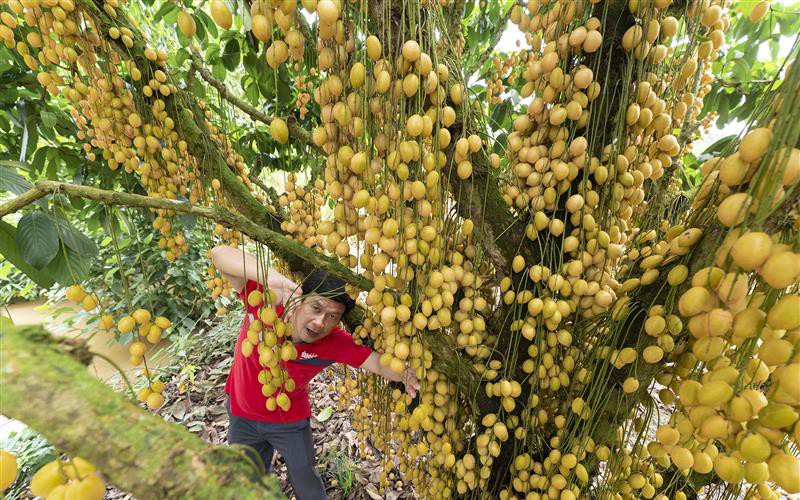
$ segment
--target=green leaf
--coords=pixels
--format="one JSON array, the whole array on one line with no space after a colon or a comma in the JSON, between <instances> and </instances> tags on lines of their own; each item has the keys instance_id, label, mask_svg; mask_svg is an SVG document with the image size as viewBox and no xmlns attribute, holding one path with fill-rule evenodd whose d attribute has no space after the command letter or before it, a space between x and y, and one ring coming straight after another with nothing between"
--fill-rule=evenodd
<instances>
[{"instance_id":1,"label":"green leaf","mask_svg":"<svg viewBox=\"0 0 800 500\"><path fill-rule=\"evenodd\" d=\"M241 59L241 53L238 40L234 38L226 43L221 57L223 65L230 71L234 71L239 66Z\"/></svg>"},{"instance_id":2,"label":"green leaf","mask_svg":"<svg viewBox=\"0 0 800 500\"><path fill-rule=\"evenodd\" d=\"M16 228L4 221L0 220L0 254L12 264L39 285L44 288L49 288L54 283L54 279L44 271L37 270L26 262L19 250L16 239Z\"/></svg>"},{"instance_id":3,"label":"green leaf","mask_svg":"<svg viewBox=\"0 0 800 500\"><path fill-rule=\"evenodd\" d=\"M751 67L749 62L745 59L738 59L734 64L732 71L732 73L736 79L736 81L740 83L745 84L749 82L751 78Z\"/></svg>"},{"instance_id":4,"label":"green leaf","mask_svg":"<svg viewBox=\"0 0 800 500\"><path fill-rule=\"evenodd\" d=\"M95 243L83 233L73 226L66 220L56 216L55 220L58 226L59 235L64 244L80 255L90 259L95 257L99 252Z\"/></svg>"},{"instance_id":5,"label":"green leaf","mask_svg":"<svg viewBox=\"0 0 800 500\"><path fill-rule=\"evenodd\" d=\"M43 212L38 211L24 215L17 225L17 245L25 260L37 269L41 269L54 259L59 249L59 241L57 229L55 224L49 215Z\"/></svg>"},{"instance_id":6,"label":"green leaf","mask_svg":"<svg viewBox=\"0 0 800 500\"><path fill-rule=\"evenodd\" d=\"M76 252L68 248L61 248L53 261L44 269L57 283L67 286L88 278L90 267L89 263L86 259L82 259Z\"/></svg>"},{"instance_id":7,"label":"green leaf","mask_svg":"<svg viewBox=\"0 0 800 500\"><path fill-rule=\"evenodd\" d=\"M40 114L42 122L42 126L43 130L47 130L48 131L53 129L56 125L57 119L55 114L47 111L42 110Z\"/></svg>"},{"instance_id":8,"label":"green leaf","mask_svg":"<svg viewBox=\"0 0 800 500\"><path fill-rule=\"evenodd\" d=\"M32 184L26 179L12 168L4 166L0 166L0 192L8 191L18 195L23 193L32 188Z\"/></svg>"},{"instance_id":9,"label":"green leaf","mask_svg":"<svg viewBox=\"0 0 800 500\"><path fill-rule=\"evenodd\" d=\"M153 19L154 22L158 22L169 13L180 8L174 2L164 2L154 16Z\"/></svg>"},{"instance_id":10,"label":"green leaf","mask_svg":"<svg viewBox=\"0 0 800 500\"><path fill-rule=\"evenodd\" d=\"M327 406L321 410L315 417L319 422L323 422L327 420L331 417L333 413L333 409L332 406Z\"/></svg>"}]
</instances>

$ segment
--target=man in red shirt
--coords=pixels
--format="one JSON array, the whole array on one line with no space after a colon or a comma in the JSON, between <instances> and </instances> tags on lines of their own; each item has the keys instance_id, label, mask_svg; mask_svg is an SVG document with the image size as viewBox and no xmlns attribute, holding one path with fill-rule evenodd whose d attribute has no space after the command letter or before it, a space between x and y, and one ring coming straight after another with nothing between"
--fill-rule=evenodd
<instances>
[{"instance_id":1,"label":"man in red shirt","mask_svg":"<svg viewBox=\"0 0 800 500\"><path fill-rule=\"evenodd\" d=\"M368 347L356 344L348 333L338 326L342 318L355 304L345 291L344 282L323 272L314 272L305 279L300 287L271 268L266 274L262 266L260 271L257 259L241 250L219 245L211 250L212 262L242 298L246 309L244 321L237 340L233 363L226 384L230 425L228 435L228 444L242 444L254 448L270 473L273 454L276 449L286 462L291 482L298 500L327 499L324 484L315 466L315 456L309 418L311 414L308 387L309 381L326 367L335 363L343 363L380 375L389 380L404 383L407 393L414 398L420 387L414 369L408 368L399 374L379 364L380 355ZM258 311L265 304L249 305L247 298L253 290L264 292L264 283L273 294L273 306L278 317L291 326L291 341L297 353L296 360L279 362L292 381L292 385L279 388L275 394L264 394L259 374L265 371L256 353L245 357L242 348L251 322L259 318ZM275 396L279 391L288 396L289 404L285 409L275 405Z\"/></svg>"}]
</instances>

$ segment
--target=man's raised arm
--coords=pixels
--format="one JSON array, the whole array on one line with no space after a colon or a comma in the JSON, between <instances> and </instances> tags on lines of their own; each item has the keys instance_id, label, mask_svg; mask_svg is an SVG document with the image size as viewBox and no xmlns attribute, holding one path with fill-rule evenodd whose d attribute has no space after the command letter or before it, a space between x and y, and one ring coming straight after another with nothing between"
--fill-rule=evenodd
<instances>
[{"instance_id":1,"label":"man's raised arm","mask_svg":"<svg viewBox=\"0 0 800 500\"><path fill-rule=\"evenodd\" d=\"M249 279L261 283L276 294L276 304L284 304L299 286L271 268L267 270L260 267L257 259L243 250L221 245L211 249L211 259L213 264L236 291L242 290ZM265 276L268 282L264 283Z\"/></svg>"}]
</instances>

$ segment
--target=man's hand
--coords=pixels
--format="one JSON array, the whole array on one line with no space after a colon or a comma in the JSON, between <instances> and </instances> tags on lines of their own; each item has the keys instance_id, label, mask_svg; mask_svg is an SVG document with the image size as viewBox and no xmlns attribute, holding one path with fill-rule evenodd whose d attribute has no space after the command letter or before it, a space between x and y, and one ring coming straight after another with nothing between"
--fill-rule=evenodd
<instances>
[{"instance_id":1,"label":"man's hand","mask_svg":"<svg viewBox=\"0 0 800 500\"><path fill-rule=\"evenodd\" d=\"M361 368L395 382L401 382L405 385L406 391L413 399L416 395L420 388L420 383L416 375L415 369L411 368L407 368L403 371L399 373L392 370L387 366L380 365L380 355L376 352L372 352L360 367Z\"/></svg>"},{"instance_id":2,"label":"man's hand","mask_svg":"<svg viewBox=\"0 0 800 500\"><path fill-rule=\"evenodd\" d=\"M416 375L416 370L412 368L408 368L402 373L402 377L401 381L405 384L406 391L412 398L412 399L416 397L416 395L420 388L420 383Z\"/></svg>"}]
</instances>

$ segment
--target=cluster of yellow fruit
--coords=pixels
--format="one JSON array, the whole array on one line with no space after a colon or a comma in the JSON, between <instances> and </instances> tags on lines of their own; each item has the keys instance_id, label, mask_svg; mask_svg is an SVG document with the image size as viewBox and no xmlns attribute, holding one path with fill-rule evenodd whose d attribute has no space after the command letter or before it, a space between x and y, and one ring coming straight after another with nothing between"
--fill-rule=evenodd
<instances>
[{"instance_id":1,"label":"cluster of yellow fruit","mask_svg":"<svg viewBox=\"0 0 800 500\"><path fill-rule=\"evenodd\" d=\"M50 500L101 500L105 495L105 483L100 477L93 465L84 459L76 456L70 460L55 460L46 464L37 471L32 478L30 488L31 494Z\"/></svg>"},{"instance_id":2,"label":"cluster of yellow fruit","mask_svg":"<svg viewBox=\"0 0 800 500\"><path fill-rule=\"evenodd\" d=\"M188 154L186 142L179 139L173 119L168 116L164 99L176 91L163 70L142 69L130 60L123 62L117 52L113 51L112 44L118 43L129 49L133 46L133 32L127 27L112 27L107 33L108 39L100 37L89 12L77 10L74 2L30 2L13 0L7 3L12 13L4 12L4 23L15 27L19 35L10 30L6 41L8 46L16 49L31 69L37 71L37 81L53 95L65 95L72 107L70 113L79 129L77 138L88 141L83 145L88 158L95 159L93 148L100 150L110 169L124 168L126 172L137 172L151 196L173 199L187 194L187 186L197 181L197 161ZM168 210L156 210L157 214L153 227L163 233L158 245L165 250L165 257L172 261L189 248L184 236L171 228ZM152 98L148 121L137 111L132 89L125 84L126 77L136 82L145 96ZM144 55L158 67L163 67L167 57L166 52L147 49ZM116 2L104 3L105 12L115 12ZM106 56L107 64L98 67L98 56ZM71 68L71 72L61 72L56 66ZM22 36L24 25L30 28Z\"/></svg>"},{"instance_id":3,"label":"cluster of yellow fruit","mask_svg":"<svg viewBox=\"0 0 800 500\"><path fill-rule=\"evenodd\" d=\"M242 341L241 348L242 354L247 357L256 353L260 364L264 369L259 372L258 380L262 385L262 393L267 398L266 407L270 412L279 407L285 412L290 408L291 402L287 394L295 390L295 382L289 375L284 363L297 358L297 350L289 339L291 335L292 325L278 316L274 308L267 304L274 304L276 300L275 292L268 290L263 293L258 290L252 290L247 297L247 303L252 307L258 308L257 317L248 324L247 338Z\"/></svg>"},{"instance_id":4,"label":"cluster of yellow fruit","mask_svg":"<svg viewBox=\"0 0 800 500\"><path fill-rule=\"evenodd\" d=\"M97 308L100 304L99 299L96 294L89 294L79 285L75 284L68 287L65 294L67 299L76 304L80 304L84 311L90 312Z\"/></svg>"},{"instance_id":5,"label":"cluster of yellow fruit","mask_svg":"<svg viewBox=\"0 0 800 500\"><path fill-rule=\"evenodd\" d=\"M317 235L317 225L322 219L321 208L324 203L324 182L320 179L315 180L312 189L308 189L296 185L296 178L294 174L288 174L285 186L285 194L281 195L278 201L279 206L288 213L288 220L281 222L281 229L286 233L293 236L297 240L302 242L304 246L322 248L327 240ZM330 251L335 251L335 247Z\"/></svg>"},{"instance_id":6,"label":"cluster of yellow fruit","mask_svg":"<svg viewBox=\"0 0 800 500\"><path fill-rule=\"evenodd\" d=\"M150 374L149 370L145 368L142 375L146 375L148 381L148 385L139 390L137 394L138 401L146 404L150 409L157 410L163 406L165 399L162 393L166 385L161 381L156 379Z\"/></svg>"}]
</instances>

